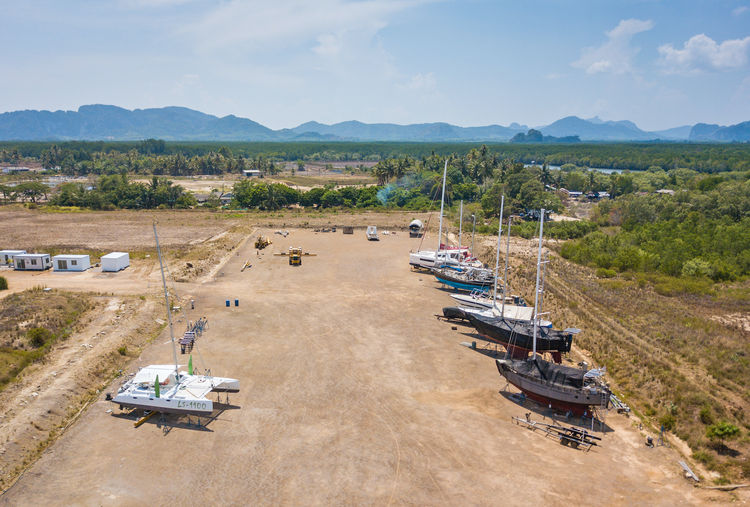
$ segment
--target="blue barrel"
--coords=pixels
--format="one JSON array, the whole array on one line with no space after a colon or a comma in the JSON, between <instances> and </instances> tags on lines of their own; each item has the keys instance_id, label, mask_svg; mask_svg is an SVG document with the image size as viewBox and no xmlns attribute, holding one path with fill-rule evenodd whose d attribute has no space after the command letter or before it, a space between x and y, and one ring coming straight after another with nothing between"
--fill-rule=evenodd
<instances>
[{"instance_id":1,"label":"blue barrel","mask_svg":"<svg viewBox=\"0 0 750 507\"><path fill-rule=\"evenodd\" d=\"M230 300L226 300L226 307L230 307Z\"/></svg>"},{"instance_id":2,"label":"blue barrel","mask_svg":"<svg viewBox=\"0 0 750 507\"><path fill-rule=\"evenodd\" d=\"M238 307L239 305L239 299L235 299L234 301L235 305L235 307Z\"/></svg>"}]
</instances>

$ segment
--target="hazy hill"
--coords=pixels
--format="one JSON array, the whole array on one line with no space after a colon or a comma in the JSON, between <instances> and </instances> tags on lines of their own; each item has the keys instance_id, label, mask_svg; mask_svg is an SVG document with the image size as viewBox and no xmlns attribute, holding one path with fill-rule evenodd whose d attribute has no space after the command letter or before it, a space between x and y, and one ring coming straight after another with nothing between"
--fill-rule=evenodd
<instances>
[{"instance_id":1,"label":"hazy hill","mask_svg":"<svg viewBox=\"0 0 750 507\"><path fill-rule=\"evenodd\" d=\"M750 142L750 121L744 122L729 126L722 126L714 124L705 124L701 123L694 125L690 132L689 140L694 141L708 141L731 142Z\"/></svg>"},{"instance_id":2,"label":"hazy hill","mask_svg":"<svg viewBox=\"0 0 750 507\"><path fill-rule=\"evenodd\" d=\"M556 121L549 125L537 129L545 135L557 137L578 136L582 140L626 141L647 140L657 139L656 134L643 131L630 121L602 121L597 118L585 120L575 116L569 116Z\"/></svg>"},{"instance_id":3,"label":"hazy hill","mask_svg":"<svg viewBox=\"0 0 750 507\"><path fill-rule=\"evenodd\" d=\"M694 126L688 125L684 126L676 127L659 131L651 132L661 139L672 140L684 141L688 140L691 131Z\"/></svg>"},{"instance_id":4,"label":"hazy hill","mask_svg":"<svg viewBox=\"0 0 750 507\"><path fill-rule=\"evenodd\" d=\"M514 135L522 130L518 128L505 127L498 125L493 125L481 127L460 127L445 123L433 123L402 125L386 123L368 124L357 121L349 121L328 125L312 121L289 130L299 134L313 132L323 135L331 135L344 139L352 139L382 141L466 141L473 140L496 141L507 141Z\"/></svg>"},{"instance_id":5,"label":"hazy hill","mask_svg":"<svg viewBox=\"0 0 750 507\"><path fill-rule=\"evenodd\" d=\"M135 140L147 138L158 138L168 140L270 140L276 137L276 132L251 120L230 115L222 118L181 107L169 107L154 109L137 109L132 111L115 106L103 105L82 106L76 111L41 111L27 110L0 114L0 139L9 140Z\"/></svg>"},{"instance_id":6,"label":"hazy hill","mask_svg":"<svg viewBox=\"0 0 750 507\"><path fill-rule=\"evenodd\" d=\"M171 107L131 110L109 105L85 105L74 111L47 111L25 110L0 114L0 140L137 140L149 138L172 140L263 141L333 141L340 140L433 142L462 141L489 142L526 142L528 127L514 122L509 126L493 125L473 127L461 127L442 122L402 125L387 123L369 124L357 121L348 121L329 125L311 121L292 128L273 130L251 120L232 115L219 117L182 107ZM643 131L630 121L605 121L597 117L585 119L570 115L546 126L536 128L545 136L541 142L568 142L577 139L584 141L623 141L682 140L719 142L750 141L750 121L727 127L717 125L699 124L652 132Z\"/></svg>"}]
</instances>

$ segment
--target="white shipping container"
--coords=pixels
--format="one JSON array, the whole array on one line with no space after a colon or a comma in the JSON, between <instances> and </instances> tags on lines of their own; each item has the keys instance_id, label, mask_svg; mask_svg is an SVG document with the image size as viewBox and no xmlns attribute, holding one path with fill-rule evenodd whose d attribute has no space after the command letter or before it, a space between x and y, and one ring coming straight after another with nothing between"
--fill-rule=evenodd
<instances>
[{"instance_id":1,"label":"white shipping container","mask_svg":"<svg viewBox=\"0 0 750 507\"><path fill-rule=\"evenodd\" d=\"M0 265L7 265L12 264L13 256L28 253L24 250L0 250Z\"/></svg>"},{"instance_id":2,"label":"white shipping container","mask_svg":"<svg viewBox=\"0 0 750 507\"><path fill-rule=\"evenodd\" d=\"M91 267L89 255L57 255L52 258L54 269L56 271L85 271Z\"/></svg>"},{"instance_id":3,"label":"white shipping container","mask_svg":"<svg viewBox=\"0 0 750 507\"><path fill-rule=\"evenodd\" d=\"M16 270L38 270L40 271L48 269L52 267L51 259L49 254L44 254L32 253L30 254L26 253L13 256L14 268Z\"/></svg>"},{"instance_id":4,"label":"white shipping container","mask_svg":"<svg viewBox=\"0 0 750 507\"><path fill-rule=\"evenodd\" d=\"M129 254L126 252L112 252L101 257L101 268L103 272L116 272L124 269L129 266Z\"/></svg>"}]
</instances>

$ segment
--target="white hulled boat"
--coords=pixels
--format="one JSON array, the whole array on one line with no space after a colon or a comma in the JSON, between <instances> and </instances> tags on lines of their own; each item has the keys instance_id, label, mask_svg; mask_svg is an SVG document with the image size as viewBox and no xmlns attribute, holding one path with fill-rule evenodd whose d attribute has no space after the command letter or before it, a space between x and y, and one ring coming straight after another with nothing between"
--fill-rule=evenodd
<instances>
[{"instance_id":1,"label":"white hulled boat","mask_svg":"<svg viewBox=\"0 0 750 507\"><path fill-rule=\"evenodd\" d=\"M409 262L411 267L422 269L428 269L437 268L445 266L459 267L463 266L479 268L483 267L482 263L473 257L469 249L460 245L460 236L459 239L459 246L452 247L442 244L442 227L444 208L446 177L448 161L446 158L442 183L441 205L439 222L438 245L437 250L422 250L415 252L410 252Z\"/></svg>"},{"instance_id":2,"label":"white hulled boat","mask_svg":"<svg viewBox=\"0 0 750 507\"><path fill-rule=\"evenodd\" d=\"M179 371L170 309L163 264L155 223L154 230L161 271L174 359L175 363L168 365L152 365L142 368L120 387L116 395L107 398L123 407L153 411L163 413L202 415L209 415L213 410L213 402L206 396L211 392L239 392L241 382L236 379L193 374L192 356L188 364L188 371Z\"/></svg>"}]
</instances>

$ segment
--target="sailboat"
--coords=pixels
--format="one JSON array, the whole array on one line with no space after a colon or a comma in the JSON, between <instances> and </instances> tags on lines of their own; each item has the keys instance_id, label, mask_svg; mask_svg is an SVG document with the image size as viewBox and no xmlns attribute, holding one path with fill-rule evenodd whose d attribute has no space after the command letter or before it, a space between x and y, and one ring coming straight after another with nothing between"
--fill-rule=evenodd
<instances>
[{"instance_id":1,"label":"sailboat","mask_svg":"<svg viewBox=\"0 0 750 507\"><path fill-rule=\"evenodd\" d=\"M609 389L600 379L603 371L598 369L587 370L560 365L545 360L537 355L539 328L540 271L542 247L544 208L540 214L540 229L535 296L532 342L532 357L524 359L497 359L496 363L499 373L511 384L517 387L528 397L542 404L577 415L583 415L592 407L607 408L611 394Z\"/></svg>"},{"instance_id":2,"label":"sailboat","mask_svg":"<svg viewBox=\"0 0 750 507\"><path fill-rule=\"evenodd\" d=\"M156 223L153 224L162 278L174 360L174 364L160 365L152 365L142 368L129 380L122 385L115 396L107 396L115 403L122 407L147 410L164 413L199 415L210 415L213 410L213 402L206 396L211 392L238 392L241 387L238 379L209 376L193 374L192 355L189 360L187 372L179 370L171 313L164 272L164 267L156 229Z\"/></svg>"},{"instance_id":3,"label":"sailboat","mask_svg":"<svg viewBox=\"0 0 750 507\"><path fill-rule=\"evenodd\" d=\"M528 307L520 296L506 296L508 264L510 241L510 234L511 217L508 221L507 247L505 265L505 271L502 284L502 298L500 307L497 303L499 276L499 261L502 233L502 223L500 219L494 274L488 270L486 277L490 286L494 287L492 296L489 295L489 287L485 285L474 290L469 294L454 294L450 296L457 302L459 306L442 308L444 317L451 319L469 320L468 313L474 313L489 317L502 317L513 320L530 321L532 317L532 309ZM504 194L501 198L501 218L504 210Z\"/></svg>"},{"instance_id":4,"label":"sailboat","mask_svg":"<svg viewBox=\"0 0 750 507\"><path fill-rule=\"evenodd\" d=\"M460 245L457 247L450 247L442 243L442 229L447 171L448 160L446 159L443 172L442 186L441 205L439 223L438 246L436 250L422 250L415 252L410 252L409 262L412 267L420 269L430 269L443 266L452 266L457 267L462 265L467 266L478 267L482 266L481 262L472 258L469 249Z\"/></svg>"},{"instance_id":5,"label":"sailboat","mask_svg":"<svg viewBox=\"0 0 750 507\"><path fill-rule=\"evenodd\" d=\"M511 218L508 219L505 270L503 280L501 305L497 305L497 288L499 273L499 263L502 232L502 223L499 224L495 272L495 285L492 303L484 308L479 307L478 298L473 299L468 307L443 307L443 316L447 318L467 320L487 340L504 346L512 358L526 358L531 350L532 344L534 309L529 307L509 302L506 293L510 243L510 232ZM551 329L553 323L546 321L536 321L540 334L537 347L541 351L551 352L555 362L561 363L561 354L570 351L573 337L579 330L571 328L562 331ZM501 199L501 217L504 207L504 195Z\"/></svg>"}]
</instances>

